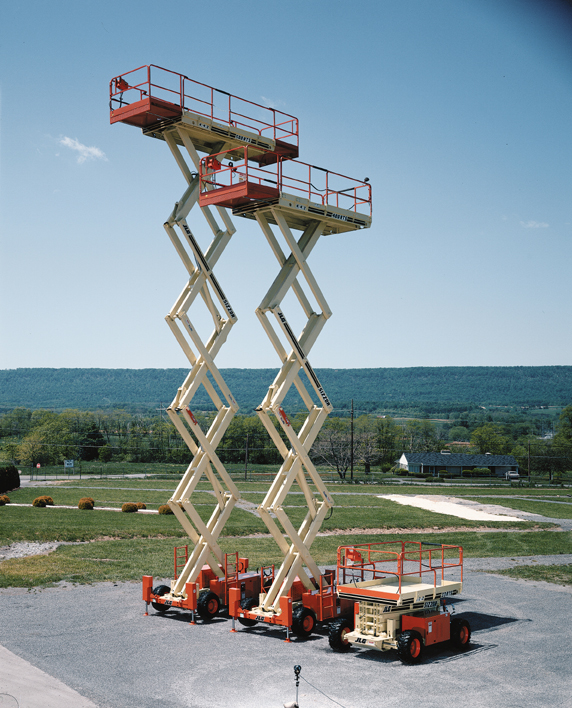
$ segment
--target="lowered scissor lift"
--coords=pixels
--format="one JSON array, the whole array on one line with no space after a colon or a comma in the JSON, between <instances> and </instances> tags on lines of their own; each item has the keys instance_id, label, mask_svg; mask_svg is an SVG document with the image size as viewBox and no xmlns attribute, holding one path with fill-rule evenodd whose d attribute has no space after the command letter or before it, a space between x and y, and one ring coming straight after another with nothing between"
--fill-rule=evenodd
<instances>
[{"instance_id":1,"label":"lowered scissor lift","mask_svg":"<svg viewBox=\"0 0 572 708\"><path fill-rule=\"evenodd\" d=\"M403 663L414 664L421 660L424 647L450 640L456 648L465 649L470 641L470 626L465 619L452 617L446 605L447 599L458 595L462 589L463 552L460 546L419 542L391 541L339 548L337 568L338 578L337 590L339 598L355 603L353 617L343 617L332 623L329 629L329 642L332 649L338 652L348 651L353 646L384 651L395 649Z\"/></svg>"}]
</instances>

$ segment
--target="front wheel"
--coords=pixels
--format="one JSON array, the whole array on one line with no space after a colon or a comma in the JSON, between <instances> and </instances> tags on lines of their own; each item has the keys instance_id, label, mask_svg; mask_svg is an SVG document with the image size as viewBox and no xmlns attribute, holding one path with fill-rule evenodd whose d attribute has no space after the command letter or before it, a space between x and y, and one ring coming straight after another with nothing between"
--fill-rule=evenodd
<instances>
[{"instance_id":1,"label":"front wheel","mask_svg":"<svg viewBox=\"0 0 572 708\"><path fill-rule=\"evenodd\" d=\"M423 648L423 641L420 633L414 630L408 630L401 633L398 639L397 646L397 653L401 661L406 664L416 664L421 661Z\"/></svg>"},{"instance_id":2,"label":"front wheel","mask_svg":"<svg viewBox=\"0 0 572 708\"><path fill-rule=\"evenodd\" d=\"M199 596L197 604L197 611L200 617L205 621L213 619L218 613L220 606L220 601L218 596L212 591L203 591Z\"/></svg>"},{"instance_id":3,"label":"front wheel","mask_svg":"<svg viewBox=\"0 0 572 708\"><path fill-rule=\"evenodd\" d=\"M450 636L452 645L456 648L462 650L466 648L470 643L471 633L470 626L466 619L454 618L451 622Z\"/></svg>"},{"instance_id":4,"label":"front wheel","mask_svg":"<svg viewBox=\"0 0 572 708\"><path fill-rule=\"evenodd\" d=\"M293 611L292 618L292 630L295 635L300 638L305 638L310 636L315 627L316 621L316 614L310 609L300 605Z\"/></svg>"},{"instance_id":5,"label":"front wheel","mask_svg":"<svg viewBox=\"0 0 572 708\"><path fill-rule=\"evenodd\" d=\"M241 601L240 605L243 610L250 610L256 606L256 602L255 598L246 598ZM238 622L242 625L246 627L251 627L256 625L258 621L248 618L243 618L239 617Z\"/></svg>"},{"instance_id":6,"label":"front wheel","mask_svg":"<svg viewBox=\"0 0 572 708\"><path fill-rule=\"evenodd\" d=\"M169 586L163 585L159 585L152 589L152 595L162 596L169 593L171 589ZM155 602L151 602L152 607L157 611L162 613L170 609L167 605Z\"/></svg>"},{"instance_id":7,"label":"front wheel","mask_svg":"<svg viewBox=\"0 0 572 708\"><path fill-rule=\"evenodd\" d=\"M352 624L350 620L341 618L335 621L330 624L328 638L330 647L336 652L346 652L350 650L351 646L350 642L346 639L346 635L353 630Z\"/></svg>"}]
</instances>

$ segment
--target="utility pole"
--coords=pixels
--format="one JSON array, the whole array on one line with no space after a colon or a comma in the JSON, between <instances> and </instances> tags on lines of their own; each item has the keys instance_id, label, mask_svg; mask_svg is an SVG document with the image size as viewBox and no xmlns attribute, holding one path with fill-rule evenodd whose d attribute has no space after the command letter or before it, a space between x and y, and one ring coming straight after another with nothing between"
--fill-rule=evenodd
<instances>
[{"instance_id":1,"label":"utility pole","mask_svg":"<svg viewBox=\"0 0 572 708\"><path fill-rule=\"evenodd\" d=\"M248 445L249 435L247 432L246 436L245 449L245 481L247 481L248 458Z\"/></svg>"},{"instance_id":2,"label":"utility pole","mask_svg":"<svg viewBox=\"0 0 572 708\"><path fill-rule=\"evenodd\" d=\"M354 461L354 403L352 398L351 400L351 427L350 425L351 433L351 440L350 463L350 480L353 485Z\"/></svg>"}]
</instances>

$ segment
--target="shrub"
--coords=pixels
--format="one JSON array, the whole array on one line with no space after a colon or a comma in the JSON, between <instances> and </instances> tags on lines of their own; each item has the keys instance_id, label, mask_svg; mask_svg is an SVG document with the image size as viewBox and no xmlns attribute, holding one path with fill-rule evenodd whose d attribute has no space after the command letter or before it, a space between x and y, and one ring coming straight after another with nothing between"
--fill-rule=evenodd
<instances>
[{"instance_id":1,"label":"shrub","mask_svg":"<svg viewBox=\"0 0 572 708\"><path fill-rule=\"evenodd\" d=\"M33 502L33 506L38 507L54 506L54 502L51 496L43 495L36 498Z\"/></svg>"},{"instance_id":2,"label":"shrub","mask_svg":"<svg viewBox=\"0 0 572 708\"><path fill-rule=\"evenodd\" d=\"M121 508L121 511L127 513L134 513L138 511L138 506L134 503L124 503Z\"/></svg>"},{"instance_id":3,"label":"shrub","mask_svg":"<svg viewBox=\"0 0 572 708\"><path fill-rule=\"evenodd\" d=\"M159 506L158 513L164 515L173 515L174 513L170 507L166 504Z\"/></svg>"},{"instance_id":4,"label":"shrub","mask_svg":"<svg viewBox=\"0 0 572 708\"><path fill-rule=\"evenodd\" d=\"M10 503L10 500L8 496L4 494L1 494L0 497L0 505L4 505Z\"/></svg>"},{"instance_id":5,"label":"shrub","mask_svg":"<svg viewBox=\"0 0 572 708\"><path fill-rule=\"evenodd\" d=\"M78 508L82 510L93 510L94 508L94 503L93 499L86 497L80 499L78 504Z\"/></svg>"},{"instance_id":6,"label":"shrub","mask_svg":"<svg viewBox=\"0 0 572 708\"><path fill-rule=\"evenodd\" d=\"M2 493L16 489L20 487L20 479L18 470L12 465L0 467L0 493Z\"/></svg>"},{"instance_id":7,"label":"shrub","mask_svg":"<svg viewBox=\"0 0 572 708\"><path fill-rule=\"evenodd\" d=\"M138 502L137 504L136 502L136 506L138 510L147 509L146 505L142 502Z\"/></svg>"}]
</instances>

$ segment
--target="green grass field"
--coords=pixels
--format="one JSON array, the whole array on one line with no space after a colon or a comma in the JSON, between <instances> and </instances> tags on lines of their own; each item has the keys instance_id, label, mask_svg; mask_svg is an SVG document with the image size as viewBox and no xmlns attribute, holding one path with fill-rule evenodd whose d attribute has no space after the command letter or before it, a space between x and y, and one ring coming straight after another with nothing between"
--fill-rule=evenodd
<instances>
[{"instance_id":1,"label":"green grass field","mask_svg":"<svg viewBox=\"0 0 572 708\"><path fill-rule=\"evenodd\" d=\"M525 566L499 571L498 573L512 578L533 581L542 581L565 586L572 585L572 565L562 565L558 566Z\"/></svg>"},{"instance_id":2,"label":"green grass field","mask_svg":"<svg viewBox=\"0 0 572 708\"><path fill-rule=\"evenodd\" d=\"M83 542L77 545L64 545L48 555L5 560L0 565L0 586L44 586L64 580L79 583L106 581L137 581L144 573L163 578L173 577L173 545L186 545L188 538L175 517L155 514L127 514L108 510L81 511L75 508L80 497L92 496L97 506L120 507L125 501L144 502L150 510L168 501L177 483L176 479L130 479L74 480L52 486L24 488L8 493L13 504L29 504L38 496L46 494L54 498L55 508L0 506L0 546L20 541L44 541ZM528 522L473 522L398 504L376 496L380 494L444 494L472 498L483 503L495 503L556 518L569 518L572 505L548 503L570 499L557 489L502 489L503 496L516 498L500 499L487 488L485 497L477 487L448 488L377 485L335 486L331 490L336 504L331 515L323 524L322 531L331 534L317 537L311 551L320 565L335 565L337 548L341 545L379 541L380 534L366 532L375 529L386 530L381 539L427 540L463 545L465 557L542 555L572 552L572 534L550 531L551 525ZM282 557L274 540L266 535L267 529L257 515L235 507L226 526L221 546L225 552L236 551L249 558L252 567L281 562ZM261 502L269 485L259 481L238 483L243 499L257 505ZM208 519L215 504L206 484L202 484L192 498L202 519ZM294 524L300 524L305 514L303 495L290 493L283 506ZM547 566L533 570L548 577ZM563 583L570 573L562 569Z\"/></svg>"},{"instance_id":3,"label":"green grass field","mask_svg":"<svg viewBox=\"0 0 572 708\"><path fill-rule=\"evenodd\" d=\"M565 503L564 498L552 498L552 502L547 500L529 499L512 499L478 496L480 497L465 497L484 504L498 504L513 509L541 515L549 518L562 519L572 519L572 501L566 496L567 501Z\"/></svg>"}]
</instances>

